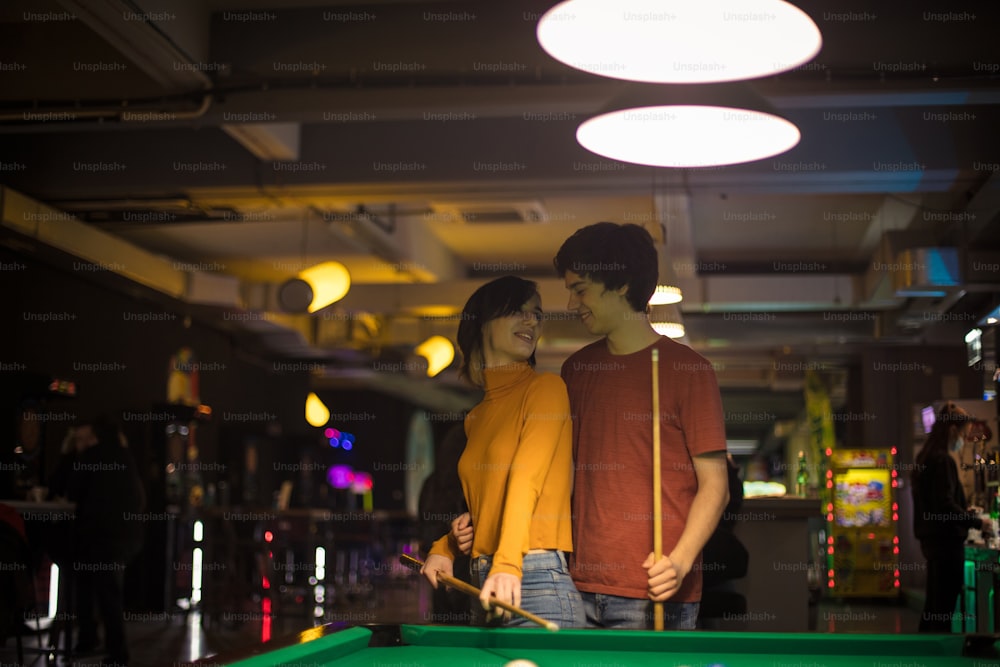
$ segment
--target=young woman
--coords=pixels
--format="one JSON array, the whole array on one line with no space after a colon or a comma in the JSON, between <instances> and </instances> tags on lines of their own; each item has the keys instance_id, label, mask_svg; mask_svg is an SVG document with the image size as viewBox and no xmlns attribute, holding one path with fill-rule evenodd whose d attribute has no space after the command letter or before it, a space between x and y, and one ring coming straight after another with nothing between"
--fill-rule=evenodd
<instances>
[{"instance_id":1,"label":"young woman","mask_svg":"<svg viewBox=\"0 0 1000 667\"><path fill-rule=\"evenodd\" d=\"M467 444L457 467L475 531L471 547L473 584L480 584L484 609L493 596L565 627L582 627L585 621L582 603L567 568L566 553L572 551L570 496L572 487L572 431L566 387L559 375L535 373L535 351L543 318L536 283L508 275L481 286L468 300L461 315L457 339L463 358L460 374L485 391L484 399L465 417ZM454 539L446 534L433 544L422 571L434 587L438 586L437 573L453 576L453 561L462 551ZM507 625L531 624L520 617L505 615Z\"/></svg>"},{"instance_id":2,"label":"young woman","mask_svg":"<svg viewBox=\"0 0 1000 667\"><path fill-rule=\"evenodd\" d=\"M919 624L918 632L950 632L953 614L963 584L964 544L969 528L984 529L983 521L974 513L968 511L966 498L959 480L958 466L948 452L961 449L964 440L969 437L974 421L971 414L949 402L938 414L930 432L916 459L913 473L914 533L920 542L922 552L927 561L925 606Z\"/></svg>"}]
</instances>

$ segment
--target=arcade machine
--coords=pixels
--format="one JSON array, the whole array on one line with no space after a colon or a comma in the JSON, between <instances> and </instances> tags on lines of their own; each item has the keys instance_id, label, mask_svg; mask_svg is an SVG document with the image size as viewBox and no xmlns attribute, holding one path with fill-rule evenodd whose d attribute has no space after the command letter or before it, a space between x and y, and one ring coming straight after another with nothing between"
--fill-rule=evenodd
<instances>
[{"instance_id":1,"label":"arcade machine","mask_svg":"<svg viewBox=\"0 0 1000 667\"><path fill-rule=\"evenodd\" d=\"M900 591L899 570L898 501L896 495L898 471L894 467L896 449L828 449L827 477L824 504L827 526L827 594L833 597L898 597Z\"/></svg>"}]
</instances>

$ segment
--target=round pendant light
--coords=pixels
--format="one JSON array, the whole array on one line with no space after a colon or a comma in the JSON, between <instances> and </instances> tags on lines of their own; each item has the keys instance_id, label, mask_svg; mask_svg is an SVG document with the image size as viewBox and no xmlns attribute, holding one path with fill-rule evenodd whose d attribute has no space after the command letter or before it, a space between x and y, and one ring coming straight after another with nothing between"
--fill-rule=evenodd
<instances>
[{"instance_id":1,"label":"round pendant light","mask_svg":"<svg viewBox=\"0 0 1000 667\"><path fill-rule=\"evenodd\" d=\"M767 158L787 151L798 144L801 134L794 124L778 115L765 100L741 83L634 87L614 100L597 115L581 124L576 135L579 144L593 153L619 161L648 166L686 168L729 165Z\"/></svg>"},{"instance_id":2,"label":"round pendant light","mask_svg":"<svg viewBox=\"0 0 1000 667\"><path fill-rule=\"evenodd\" d=\"M813 60L822 45L822 36L814 21L802 10L783 0L602 0L568 0L553 7L541 17L536 32L539 44L552 57L574 68L602 76L632 81L659 83L698 83L732 81L775 75Z\"/></svg>"}]
</instances>

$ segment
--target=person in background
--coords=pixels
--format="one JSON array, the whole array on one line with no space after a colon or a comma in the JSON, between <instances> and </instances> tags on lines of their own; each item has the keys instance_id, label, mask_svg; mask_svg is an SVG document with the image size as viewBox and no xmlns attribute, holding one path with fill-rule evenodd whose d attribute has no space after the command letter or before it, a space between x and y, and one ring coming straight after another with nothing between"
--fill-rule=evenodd
<instances>
[{"instance_id":1,"label":"person in background","mask_svg":"<svg viewBox=\"0 0 1000 667\"><path fill-rule=\"evenodd\" d=\"M145 494L132 456L122 444L118 429L105 418L79 422L74 432L78 454L67 489L69 500L76 503L74 533L73 567L77 585L77 610L79 623L78 653L90 653L97 647L97 624L94 613L95 604L103 624L106 656L104 665L127 665L129 655L125 633L123 589L125 567L139 552L142 546L143 522L141 514L145 505Z\"/></svg>"},{"instance_id":2,"label":"person in background","mask_svg":"<svg viewBox=\"0 0 1000 667\"><path fill-rule=\"evenodd\" d=\"M914 534L920 542L922 552L927 562L925 605L917 628L920 633L951 632L952 618L963 583L964 559L964 544L970 528L989 529L976 514L968 511L967 500L959 479L958 467L951 453L960 450L969 436L974 420L969 413L949 402L940 410L923 446L917 455L912 476L912 490L914 505Z\"/></svg>"},{"instance_id":3,"label":"person in background","mask_svg":"<svg viewBox=\"0 0 1000 667\"><path fill-rule=\"evenodd\" d=\"M566 554L573 550L570 503L573 476L572 430L566 386L557 375L535 373L535 353L542 322L541 300L535 283L510 275L484 284L470 297L461 314L457 340L463 357L460 373L486 393L465 418L467 443L457 468L475 532L471 545L474 580L478 579L484 609L492 596L565 627L581 627L585 621L580 597L569 574ZM422 571L436 589L438 574L453 575L453 561L463 551L449 533L434 542ZM524 625L527 619L506 616L508 625Z\"/></svg>"},{"instance_id":4,"label":"person in background","mask_svg":"<svg viewBox=\"0 0 1000 667\"><path fill-rule=\"evenodd\" d=\"M466 444L464 425L458 424L450 429L442 440L437 443L435 451L434 469L422 486L418 502L418 534L420 542L420 551L426 553L440 536L449 531L451 521L466 512L467 508L458 472L458 462ZM468 595L443 586L438 586L433 592L431 622L469 624L473 621ZM454 577L469 583L470 560L467 554L457 554L453 564Z\"/></svg>"},{"instance_id":5,"label":"person in background","mask_svg":"<svg viewBox=\"0 0 1000 667\"><path fill-rule=\"evenodd\" d=\"M731 454L727 454L729 501L715 531L704 546L702 554L702 566L703 578L702 603L699 610L699 625L703 628L712 628L719 617L727 613L738 614L745 612L745 598L736 591L734 581L747 575L750 554L735 534L735 529L744 497L742 481L739 476L739 469Z\"/></svg>"}]
</instances>

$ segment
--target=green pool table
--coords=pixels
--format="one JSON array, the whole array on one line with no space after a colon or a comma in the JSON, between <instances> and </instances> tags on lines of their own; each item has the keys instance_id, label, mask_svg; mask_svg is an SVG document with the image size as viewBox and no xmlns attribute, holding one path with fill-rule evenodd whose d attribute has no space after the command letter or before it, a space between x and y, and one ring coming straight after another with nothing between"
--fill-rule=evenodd
<instances>
[{"instance_id":1,"label":"green pool table","mask_svg":"<svg viewBox=\"0 0 1000 667\"><path fill-rule=\"evenodd\" d=\"M541 629L492 629L448 626L384 625L336 629L329 626L318 627L286 640L280 646L271 641L238 658L207 658L196 665L230 665L234 667L438 667L454 665L469 667L501 667L513 659L527 659L542 667L997 667L1000 663L993 635L890 635L790 633L666 632L595 630L562 630L554 634Z\"/></svg>"}]
</instances>

